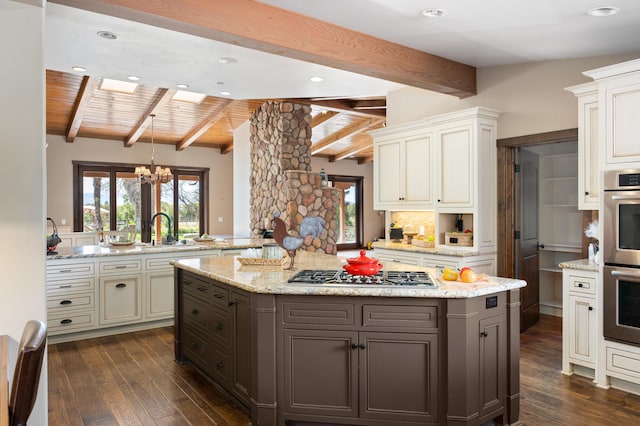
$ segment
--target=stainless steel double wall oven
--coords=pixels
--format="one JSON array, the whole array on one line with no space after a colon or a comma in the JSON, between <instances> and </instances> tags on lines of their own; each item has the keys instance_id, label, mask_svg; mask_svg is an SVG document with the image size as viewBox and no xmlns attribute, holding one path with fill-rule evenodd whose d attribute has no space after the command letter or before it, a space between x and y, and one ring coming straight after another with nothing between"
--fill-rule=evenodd
<instances>
[{"instance_id":1,"label":"stainless steel double wall oven","mask_svg":"<svg viewBox=\"0 0 640 426\"><path fill-rule=\"evenodd\" d=\"M640 346L640 169L627 169L606 171L604 177L604 207L601 221L603 240L603 250L602 254L604 263L603 273L604 295L604 338Z\"/></svg>"}]
</instances>

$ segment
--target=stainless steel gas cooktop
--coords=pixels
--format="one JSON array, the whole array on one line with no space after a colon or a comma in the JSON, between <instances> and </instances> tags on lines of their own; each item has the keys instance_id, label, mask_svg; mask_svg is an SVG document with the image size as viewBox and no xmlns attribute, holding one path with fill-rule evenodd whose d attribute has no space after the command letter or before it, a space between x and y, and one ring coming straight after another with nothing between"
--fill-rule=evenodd
<instances>
[{"instance_id":1,"label":"stainless steel gas cooktop","mask_svg":"<svg viewBox=\"0 0 640 426\"><path fill-rule=\"evenodd\" d=\"M420 271L382 271L375 275L368 276L356 275L351 275L345 271L333 270L302 270L287 281L293 283L332 285L343 285L400 286L426 288L437 288L435 283L428 273Z\"/></svg>"}]
</instances>

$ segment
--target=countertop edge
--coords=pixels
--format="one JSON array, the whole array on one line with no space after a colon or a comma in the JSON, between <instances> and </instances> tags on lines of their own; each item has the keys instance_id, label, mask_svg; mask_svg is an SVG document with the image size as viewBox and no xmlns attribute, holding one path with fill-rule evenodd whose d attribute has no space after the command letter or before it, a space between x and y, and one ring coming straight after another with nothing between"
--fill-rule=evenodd
<instances>
[{"instance_id":1,"label":"countertop edge","mask_svg":"<svg viewBox=\"0 0 640 426\"><path fill-rule=\"evenodd\" d=\"M587 259L581 259L577 260L567 261L559 263L559 267L563 269L581 270L595 272L599 271L599 264Z\"/></svg>"}]
</instances>

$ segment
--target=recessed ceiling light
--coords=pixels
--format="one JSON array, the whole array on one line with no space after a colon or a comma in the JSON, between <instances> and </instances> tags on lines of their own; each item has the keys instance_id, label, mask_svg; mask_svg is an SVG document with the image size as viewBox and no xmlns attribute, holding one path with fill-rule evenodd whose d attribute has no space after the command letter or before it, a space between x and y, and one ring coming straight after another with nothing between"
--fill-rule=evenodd
<instances>
[{"instance_id":1,"label":"recessed ceiling light","mask_svg":"<svg viewBox=\"0 0 640 426\"><path fill-rule=\"evenodd\" d=\"M70 68L74 71L81 72L85 72L86 70L86 68L79 66L73 66Z\"/></svg>"},{"instance_id":2,"label":"recessed ceiling light","mask_svg":"<svg viewBox=\"0 0 640 426\"><path fill-rule=\"evenodd\" d=\"M601 7L596 7L591 9L587 11L587 14L591 16L598 17L611 16L619 13L621 9L615 6L599 6Z\"/></svg>"},{"instance_id":3,"label":"recessed ceiling light","mask_svg":"<svg viewBox=\"0 0 640 426\"><path fill-rule=\"evenodd\" d=\"M422 15L426 17L432 18L436 18L441 17L446 13L443 9L433 8L429 8L427 9L423 9L421 12Z\"/></svg>"},{"instance_id":4,"label":"recessed ceiling light","mask_svg":"<svg viewBox=\"0 0 640 426\"><path fill-rule=\"evenodd\" d=\"M236 58L230 57L222 57L220 58L219 59L219 63L224 64L234 64L238 63L238 60Z\"/></svg>"},{"instance_id":5,"label":"recessed ceiling light","mask_svg":"<svg viewBox=\"0 0 640 426\"><path fill-rule=\"evenodd\" d=\"M315 76L308 79L312 82L322 82L324 79L323 78L318 76Z\"/></svg>"},{"instance_id":6,"label":"recessed ceiling light","mask_svg":"<svg viewBox=\"0 0 640 426\"><path fill-rule=\"evenodd\" d=\"M221 90L220 95L225 96L230 96L231 94L231 92L227 91L222 91Z\"/></svg>"},{"instance_id":7,"label":"recessed ceiling light","mask_svg":"<svg viewBox=\"0 0 640 426\"><path fill-rule=\"evenodd\" d=\"M128 80L133 81L138 81L141 79L137 76L133 75L129 75L127 78Z\"/></svg>"},{"instance_id":8,"label":"recessed ceiling light","mask_svg":"<svg viewBox=\"0 0 640 426\"><path fill-rule=\"evenodd\" d=\"M179 90L173 95L172 100L188 102L193 103L201 103L205 99L207 95L205 94L187 91Z\"/></svg>"},{"instance_id":9,"label":"recessed ceiling light","mask_svg":"<svg viewBox=\"0 0 640 426\"><path fill-rule=\"evenodd\" d=\"M100 85L99 89L107 91L123 93L131 94L134 93L138 85L137 83L123 81L103 78Z\"/></svg>"},{"instance_id":10,"label":"recessed ceiling light","mask_svg":"<svg viewBox=\"0 0 640 426\"><path fill-rule=\"evenodd\" d=\"M110 40L114 40L118 38L116 34L109 31L100 31L96 33L99 37Z\"/></svg>"},{"instance_id":11,"label":"recessed ceiling light","mask_svg":"<svg viewBox=\"0 0 640 426\"><path fill-rule=\"evenodd\" d=\"M181 89L185 89L189 88L189 85L184 83L178 83L180 84L176 84L176 88L177 87Z\"/></svg>"}]
</instances>

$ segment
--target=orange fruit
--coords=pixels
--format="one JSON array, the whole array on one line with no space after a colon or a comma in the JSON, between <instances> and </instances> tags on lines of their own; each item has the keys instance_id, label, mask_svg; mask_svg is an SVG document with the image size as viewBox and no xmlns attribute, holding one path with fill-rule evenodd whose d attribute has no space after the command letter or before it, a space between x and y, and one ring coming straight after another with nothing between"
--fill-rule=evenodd
<instances>
[{"instance_id":1,"label":"orange fruit","mask_svg":"<svg viewBox=\"0 0 640 426\"><path fill-rule=\"evenodd\" d=\"M470 269L466 269L465 271L460 274L461 278L462 281L466 283L472 283L476 281L477 279L477 275Z\"/></svg>"}]
</instances>

